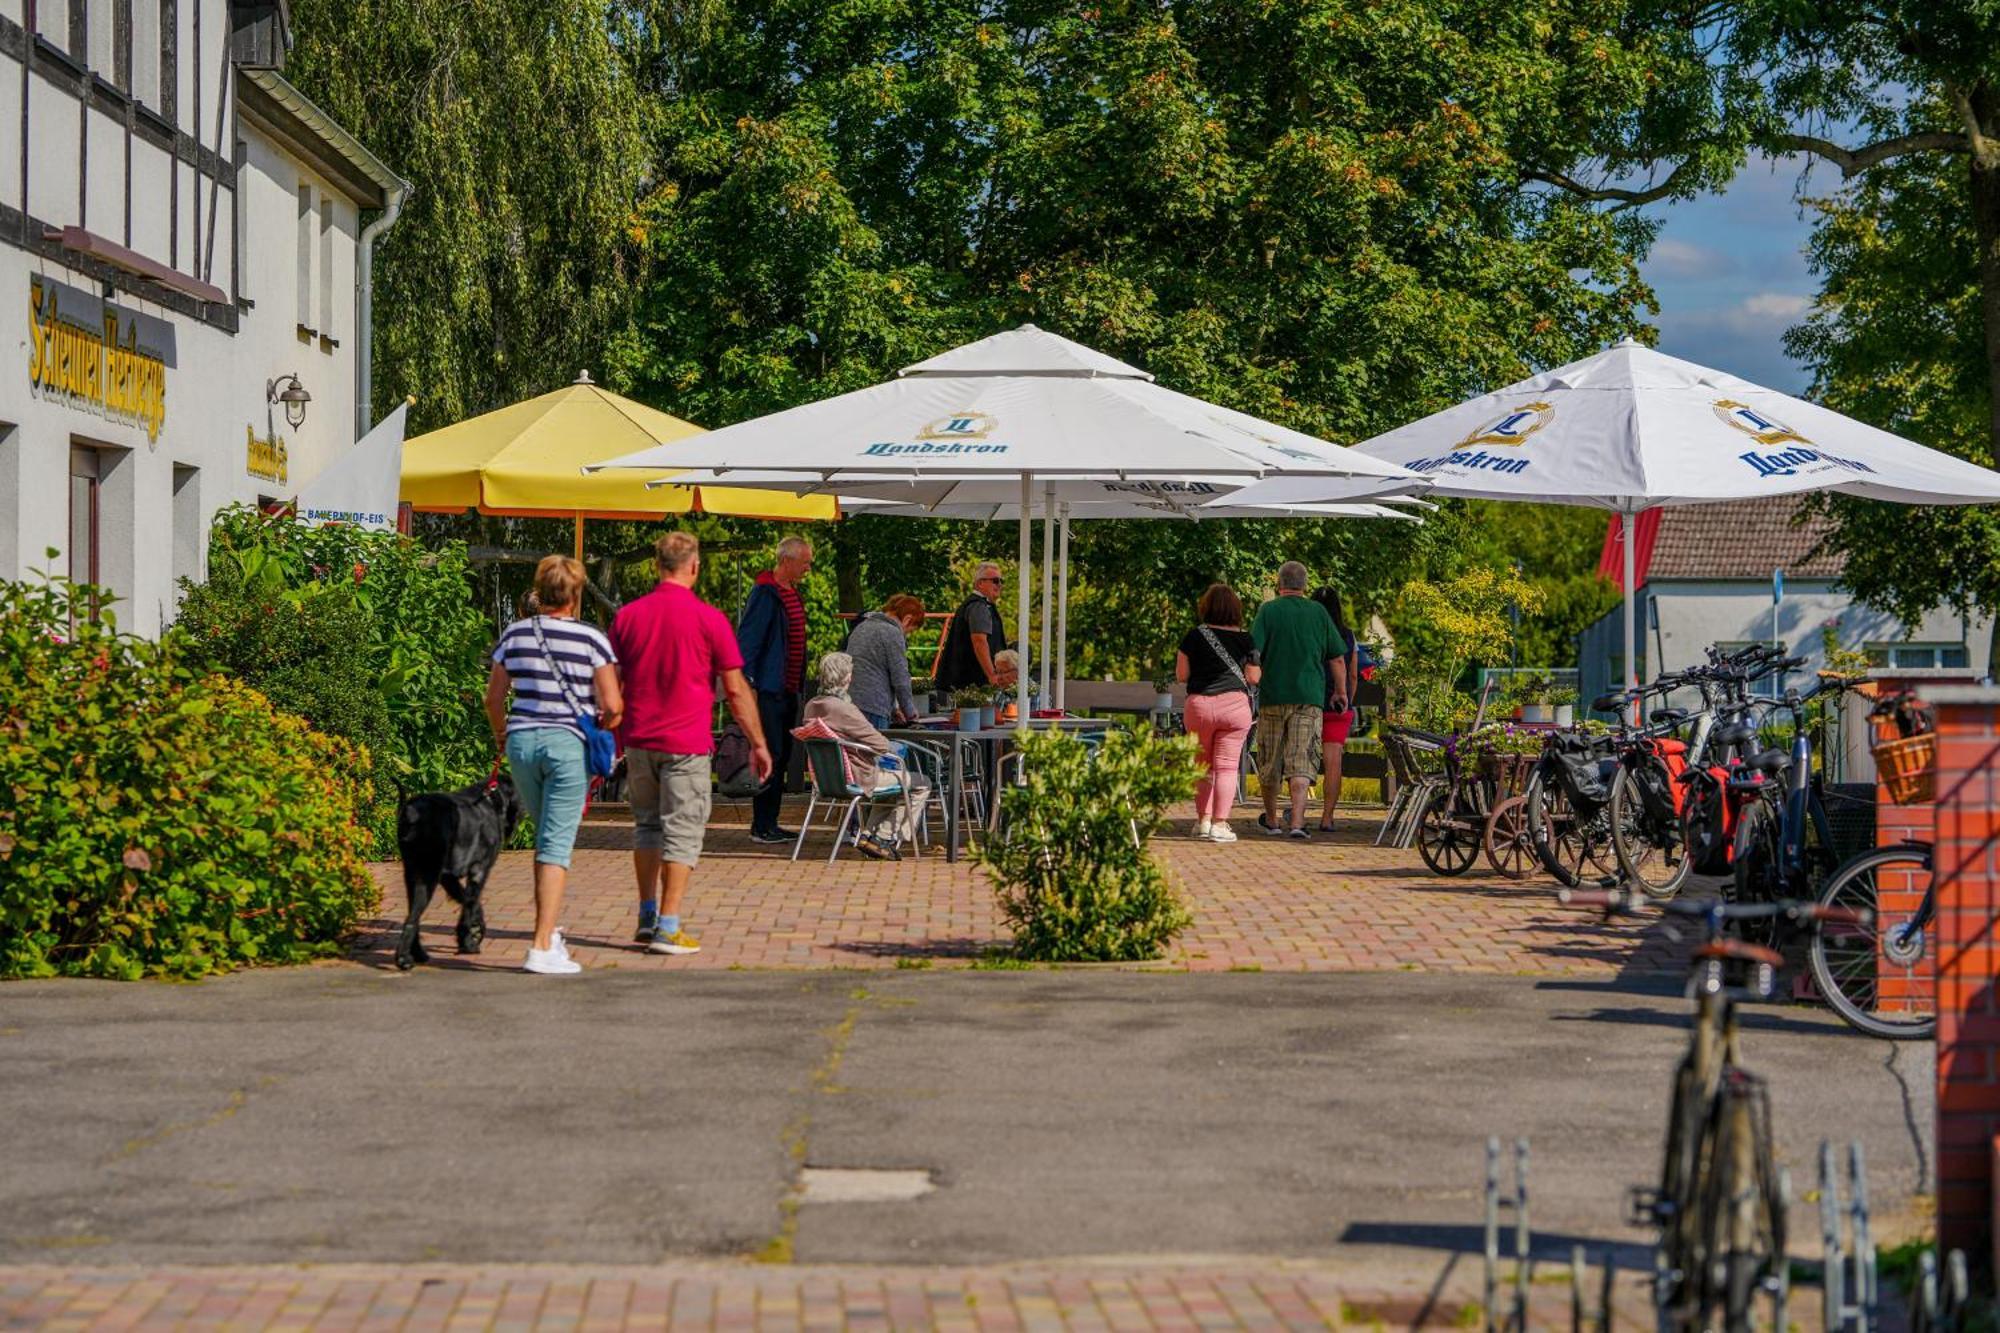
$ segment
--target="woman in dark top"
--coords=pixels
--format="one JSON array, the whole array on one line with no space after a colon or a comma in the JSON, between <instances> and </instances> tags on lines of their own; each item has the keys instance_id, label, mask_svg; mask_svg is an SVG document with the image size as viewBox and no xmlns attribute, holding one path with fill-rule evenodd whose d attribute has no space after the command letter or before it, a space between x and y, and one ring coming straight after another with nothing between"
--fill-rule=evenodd
<instances>
[{"instance_id":1,"label":"woman in dark top","mask_svg":"<svg viewBox=\"0 0 2000 1333\"><path fill-rule=\"evenodd\" d=\"M1318 828L1322 832L1333 831L1335 810L1341 793L1344 749L1356 717L1352 694L1359 684L1359 655L1357 639L1346 619L1339 592L1329 585L1321 587L1313 596L1328 612L1343 639L1348 645L1346 679L1349 684L1349 697L1340 700L1341 711L1334 711L1333 683L1330 670L1328 674L1328 702L1322 717L1323 779L1324 783L1323 806Z\"/></svg>"},{"instance_id":2,"label":"woman in dark top","mask_svg":"<svg viewBox=\"0 0 2000 1333\"><path fill-rule=\"evenodd\" d=\"M1197 605L1198 623L1180 642L1176 660L1176 679L1187 685L1186 726L1197 739L1206 771L1197 786L1194 838L1226 843L1238 840L1227 823L1235 798L1242 747L1252 727L1251 691L1261 674L1250 634L1243 630L1243 607L1237 595L1222 583L1214 583L1205 592Z\"/></svg>"}]
</instances>

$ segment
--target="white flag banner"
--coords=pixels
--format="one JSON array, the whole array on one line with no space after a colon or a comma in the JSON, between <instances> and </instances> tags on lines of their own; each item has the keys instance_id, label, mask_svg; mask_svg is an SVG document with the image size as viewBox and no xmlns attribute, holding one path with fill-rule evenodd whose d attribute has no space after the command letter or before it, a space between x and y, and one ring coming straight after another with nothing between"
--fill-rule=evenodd
<instances>
[{"instance_id":1,"label":"white flag banner","mask_svg":"<svg viewBox=\"0 0 2000 1333\"><path fill-rule=\"evenodd\" d=\"M342 456L301 489L296 502L297 518L311 524L342 523L378 530L393 530L396 526L403 445L408 402L399 405Z\"/></svg>"}]
</instances>

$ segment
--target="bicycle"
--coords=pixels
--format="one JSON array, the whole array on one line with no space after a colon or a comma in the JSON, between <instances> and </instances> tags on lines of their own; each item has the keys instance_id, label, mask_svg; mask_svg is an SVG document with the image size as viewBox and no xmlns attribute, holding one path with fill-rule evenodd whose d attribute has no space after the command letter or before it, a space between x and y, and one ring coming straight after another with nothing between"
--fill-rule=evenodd
<instances>
[{"instance_id":1,"label":"bicycle","mask_svg":"<svg viewBox=\"0 0 2000 1333\"><path fill-rule=\"evenodd\" d=\"M1709 665L1662 676L1647 690L1603 697L1594 705L1602 711L1621 711L1652 693L1668 694L1691 685L1700 692L1701 706L1695 710L1660 707L1648 714L1652 727L1628 737L1620 752L1620 768L1611 786L1609 819L1614 853L1621 877L1657 900L1674 896L1694 869L1682 820L1688 786L1683 774L1706 767L1719 730L1718 719L1741 718L1749 706L1748 685L1779 667L1780 651L1761 645L1753 645L1732 655L1709 648Z\"/></svg>"},{"instance_id":2,"label":"bicycle","mask_svg":"<svg viewBox=\"0 0 2000 1333\"><path fill-rule=\"evenodd\" d=\"M1751 1307L1760 1292L1774 1300L1773 1327L1784 1328L1789 1266L1785 1249L1789 1180L1775 1164L1767 1085L1740 1065L1739 1002L1770 997L1782 959L1775 949L1727 935L1729 923L1772 922L1819 928L1829 924L1865 925L1864 914L1820 904L1794 901L1742 904L1670 901L1653 905L1670 915L1701 921L1705 937L1694 953L1690 987L1696 1006L1689 1048L1676 1069L1659 1185L1632 1191L1633 1222L1659 1228L1660 1263L1655 1299L1664 1326L1702 1328L1751 1329ZM1640 897L1625 889L1560 893L1564 904L1602 908L1606 915L1639 915Z\"/></svg>"},{"instance_id":3,"label":"bicycle","mask_svg":"<svg viewBox=\"0 0 2000 1333\"><path fill-rule=\"evenodd\" d=\"M1933 847L1927 842L1911 839L1894 846L1865 851L1845 861L1832 874L1818 896L1822 906L1869 913L1876 927L1833 939L1821 931L1809 948L1808 961L1815 984L1832 1009L1849 1025L1867 1034L1893 1040L1926 1039L1936 1032L1935 967L1930 951L1930 928L1935 910ZM1892 695L1877 701L1870 719L1906 718L1910 696ZM1922 893L1913 909L1884 911L1883 900L1907 902L1921 884ZM1920 730L1904 729L1903 741L1927 733L1929 722ZM1899 799L1927 798L1928 793L1911 793Z\"/></svg>"},{"instance_id":4,"label":"bicycle","mask_svg":"<svg viewBox=\"0 0 2000 1333\"><path fill-rule=\"evenodd\" d=\"M1726 782L1731 791L1753 797L1738 811L1729 879L1723 886L1724 897L1737 903L1754 903L1817 897L1813 882L1834 870L1832 830L1827 816L1823 781L1813 765L1813 746L1804 706L1825 694L1838 695L1858 682L1855 678L1822 672L1818 684L1803 694L1792 688L1774 706L1792 714L1793 734L1790 750L1768 749L1749 754Z\"/></svg>"},{"instance_id":5,"label":"bicycle","mask_svg":"<svg viewBox=\"0 0 2000 1333\"><path fill-rule=\"evenodd\" d=\"M1543 753L1528 781L1522 809L1527 839L1545 870L1568 888L1582 884L1586 875L1615 884L1617 869L1611 846L1608 808L1609 786L1616 770L1616 736L1594 736L1578 731L1552 733L1545 741Z\"/></svg>"}]
</instances>

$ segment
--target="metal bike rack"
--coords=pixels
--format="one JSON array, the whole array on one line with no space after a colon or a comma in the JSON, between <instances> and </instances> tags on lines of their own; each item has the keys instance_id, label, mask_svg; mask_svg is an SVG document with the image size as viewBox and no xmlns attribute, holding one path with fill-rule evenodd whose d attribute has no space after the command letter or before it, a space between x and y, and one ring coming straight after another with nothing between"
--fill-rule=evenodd
<instances>
[{"instance_id":1,"label":"metal bike rack","mask_svg":"<svg viewBox=\"0 0 2000 1333\"><path fill-rule=\"evenodd\" d=\"M1832 1143L1822 1140L1819 1157L1821 1227L1824 1250L1822 1271L1824 1326L1830 1333L1867 1333L1876 1318L1879 1293L1876 1254L1871 1235L1864 1152L1860 1141L1850 1142L1848 1156L1849 1202L1844 1208L1841 1202L1841 1184Z\"/></svg>"},{"instance_id":2,"label":"metal bike rack","mask_svg":"<svg viewBox=\"0 0 2000 1333\"><path fill-rule=\"evenodd\" d=\"M1600 1333L1611 1333L1614 1320L1614 1298L1617 1269L1616 1247L1605 1247L1597 1308L1594 1319L1586 1306L1586 1287L1589 1271L1585 1248L1580 1242L1572 1247L1571 1274L1572 1333L1585 1333L1593 1327Z\"/></svg>"},{"instance_id":3,"label":"metal bike rack","mask_svg":"<svg viewBox=\"0 0 2000 1333\"><path fill-rule=\"evenodd\" d=\"M1502 1333L1502 1329L1526 1333L1531 1259L1528 1180L1530 1149L1526 1137L1514 1141L1514 1193L1504 1198L1501 1193L1501 1139L1491 1135L1486 1144L1484 1279L1485 1327L1489 1333ZM1501 1217L1503 1210L1512 1212L1515 1263L1513 1307L1504 1323L1496 1315Z\"/></svg>"},{"instance_id":4,"label":"metal bike rack","mask_svg":"<svg viewBox=\"0 0 2000 1333\"><path fill-rule=\"evenodd\" d=\"M1966 1257L1962 1251L1955 1249L1949 1252L1942 1273L1934 1250L1923 1251L1919 1258L1919 1282L1912 1294L1911 1333L1957 1333L1964 1327L1970 1301L1970 1283Z\"/></svg>"}]
</instances>

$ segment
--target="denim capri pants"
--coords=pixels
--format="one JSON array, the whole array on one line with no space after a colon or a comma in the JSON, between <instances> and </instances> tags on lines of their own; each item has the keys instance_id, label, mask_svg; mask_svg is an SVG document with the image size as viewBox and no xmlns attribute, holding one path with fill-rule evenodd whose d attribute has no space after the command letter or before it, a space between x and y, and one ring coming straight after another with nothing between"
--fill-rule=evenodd
<instances>
[{"instance_id":1,"label":"denim capri pants","mask_svg":"<svg viewBox=\"0 0 2000 1333\"><path fill-rule=\"evenodd\" d=\"M539 726L509 732L506 749L514 784L535 827L536 863L569 867L589 785L585 745L579 734L565 726Z\"/></svg>"}]
</instances>

